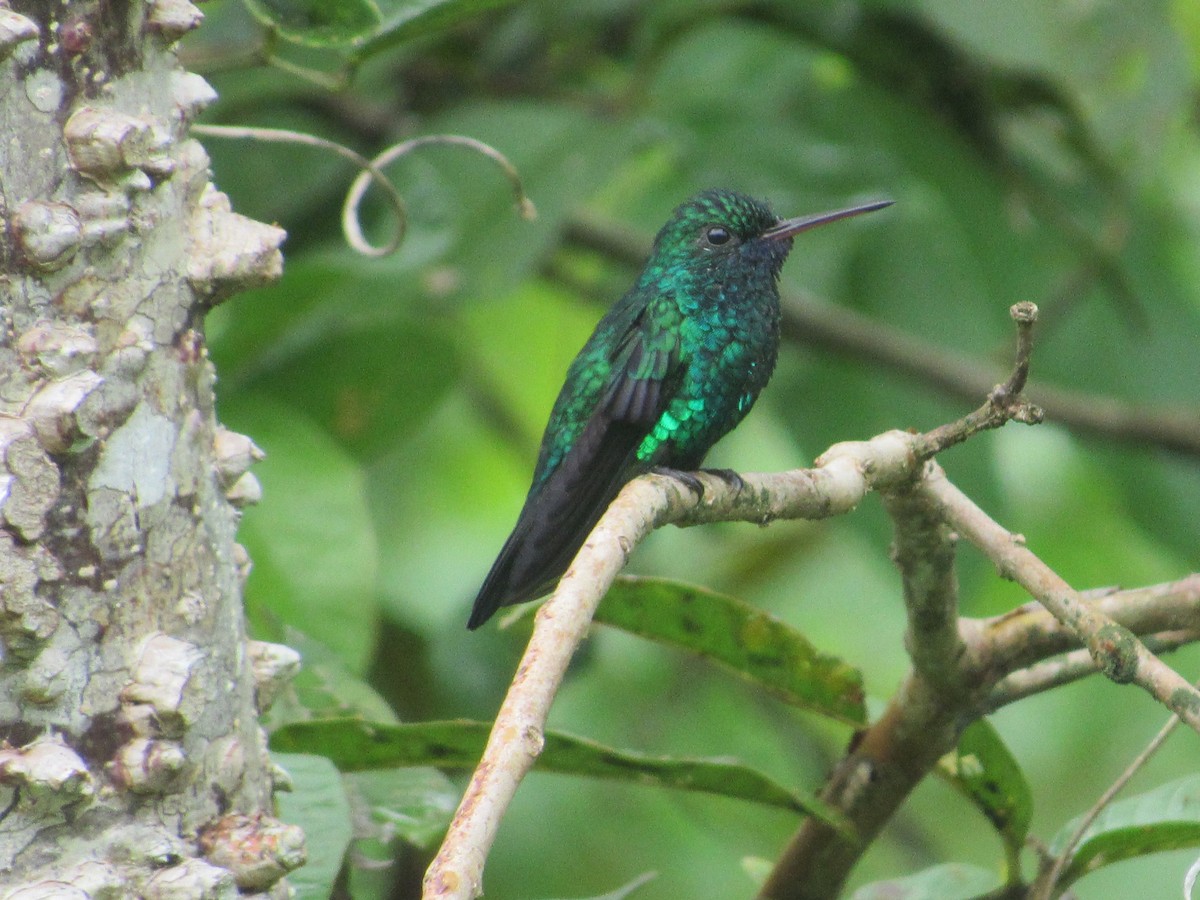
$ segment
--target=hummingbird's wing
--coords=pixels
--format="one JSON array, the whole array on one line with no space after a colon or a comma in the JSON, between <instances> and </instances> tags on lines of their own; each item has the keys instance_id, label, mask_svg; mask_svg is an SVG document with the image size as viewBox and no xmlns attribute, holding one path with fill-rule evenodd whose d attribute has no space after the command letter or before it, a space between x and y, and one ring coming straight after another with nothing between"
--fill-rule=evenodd
<instances>
[{"instance_id":1,"label":"hummingbird's wing","mask_svg":"<svg viewBox=\"0 0 1200 900\"><path fill-rule=\"evenodd\" d=\"M547 591L562 575L613 498L629 479L650 467L648 462L639 460L636 453L646 435L661 416L681 382L684 368L680 350L677 305L665 297L625 321L621 334L603 333L604 321L576 360L552 415L534 483L514 530L505 544L477 596L468 625L472 630L487 620L500 606L532 599ZM564 431L564 411L590 406L592 412L571 428L572 439L566 452L547 452L546 446ZM607 374L590 382L576 370L588 365ZM603 360L596 360L597 345L604 345Z\"/></svg>"}]
</instances>

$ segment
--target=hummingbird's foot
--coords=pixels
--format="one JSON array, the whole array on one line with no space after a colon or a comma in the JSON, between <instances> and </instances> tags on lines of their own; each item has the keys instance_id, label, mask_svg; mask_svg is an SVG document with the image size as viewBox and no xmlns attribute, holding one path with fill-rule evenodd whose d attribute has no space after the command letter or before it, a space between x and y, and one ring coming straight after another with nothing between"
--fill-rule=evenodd
<instances>
[{"instance_id":1,"label":"hummingbird's foot","mask_svg":"<svg viewBox=\"0 0 1200 900\"><path fill-rule=\"evenodd\" d=\"M703 483L693 472L671 468L663 466L652 468L653 473L673 478L680 482L697 495L697 499L703 499L705 492ZM744 488L745 483L738 473L731 469L699 469L698 472L716 477L730 486L739 495Z\"/></svg>"},{"instance_id":2,"label":"hummingbird's foot","mask_svg":"<svg viewBox=\"0 0 1200 900\"><path fill-rule=\"evenodd\" d=\"M734 490L735 495L739 495L746 486L744 481L740 475L734 470L730 469L706 469L699 470L699 471L716 477L730 486Z\"/></svg>"},{"instance_id":3,"label":"hummingbird's foot","mask_svg":"<svg viewBox=\"0 0 1200 900\"><path fill-rule=\"evenodd\" d=\"M691 472L658 465L650 470L653 474L657 474L677 480L696 495L698 499L703 499L705 493L703 483Z\"/></svg>"}]
</instances>

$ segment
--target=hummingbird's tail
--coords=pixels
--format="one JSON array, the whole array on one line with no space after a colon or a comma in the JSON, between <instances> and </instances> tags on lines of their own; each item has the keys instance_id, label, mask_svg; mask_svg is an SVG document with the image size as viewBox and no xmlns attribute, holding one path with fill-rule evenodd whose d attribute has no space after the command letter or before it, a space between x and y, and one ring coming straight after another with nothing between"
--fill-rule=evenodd
<instances>
[{"instance_id":1,"label":"hummingbird's tail","mask_svg":"<svg viewBox=\"0 0 1200 900\"><path fill-rule=\"evenodd\" d=\"M513 530L489 572L475 600L467 628L474 630L486 622L500 607L534 599L550 591L568 567L607 508L624 484L646 467L631 464L638 428L621 423L605 423L607 427L586 427L579 440L548 479L532 489Z\"/></svg>"}]
</instances>

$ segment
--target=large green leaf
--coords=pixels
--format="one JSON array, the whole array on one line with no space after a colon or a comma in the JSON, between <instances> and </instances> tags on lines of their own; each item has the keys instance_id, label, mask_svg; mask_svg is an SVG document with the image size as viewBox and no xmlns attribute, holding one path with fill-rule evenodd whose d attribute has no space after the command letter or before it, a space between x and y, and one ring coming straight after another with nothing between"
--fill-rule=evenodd
<instances>
[{"instance_id":1,"label":"large green leaf","mask_svg":"<svg viewBox=\"0 0 1200 900\"><path fill-rule=\"evenodd\" d=\"M389 49L400 43L443 31L464 20L482 12L513 4L517 0L380 0L382 19L380 26L362 45L357 54L360 60Z\"/></svg>"},{"instance_id":2,"label":"large green leaf","mask_svg":"<svg viewBox=\"0 0 1200 900\"><path fill-rule=\"evenodd\" d=\"M982 718L969 726L960 737L957 748L939 761L937 772L968 797L996 829L1005 846L1010 881L1020 878L1019 858L1027 836L1033 809L1032 791L1019 765L993 726Z\"/></svg>"},{"instance_id":3,"label":"large green leaf","mask_svg":"<svg viewBox=\"0 0 1200 900\"><path fill-rule=\"evenodd\" d=\"M243 0L253 15L287 40L312 47L353 48L355 57L362 60L408 41L436 34L483 12L512 4L517 0Z\"/></svg>"},{"instance_id":4,"label":"large green leaf","mask_svg":"<svg viewBox=\"0 0 1200 900\"><path fill-rule=\"evenodd\" d=\"M535 766L539 771L620 780L735 798L815 816L845 831L849 827L839 813L819 801L796 794L757 770L736 763L707 759L663 757L613 749L587 739L558 732L546 732L543 750ZM356 718L293 723L271 734L271 748L283 752L308 752L326 755L343 771L414 765L432 765L440 768L473 769L483 752L491 727L489 723L461 721L392 725L369 723Z\"/></svg>"},{"instance_id":5,"label":"large green leaf","mask_svg":"<svg viewBox=\"0 0 1200 900\"><path fill-rule=\"evenodd\" d=\"M278 638L282 625L291 625L307 633L318 634L352 671L361 672L372 655L377 611L375 592L377 548L361 470L353 460L298 410L274 404L262 396L238 395L224 406L226 421L250 433L268 456L253 469L263 486L264 501L246 511L238 538L248 549L255 566L246 588L247 613L256 633Z\"/></svg>"},{"instance_id":6,"label":"large green leaf","mask_svg":"<svg viewBox=\"0 0 1200 900\"><path fill-rule=\"evenodd\" d=\"M431 767L398 767L391 769L376 769L345 773L344 778L346 789L352 803L361 809L364 824L368 822L375 838L386 844L397 838L426 849L434 847L444 834L459 800L459 792L445 775Z\"/></svg>"},{"instance_id":7,"label":"large green leaf","mask_svg":"<svg viewBox=\"0 0 1200 900\"><path fill-rule=\"evenodd\" d=\"M1089 872L1106 865L1126 859L1175 849L1200 847L1200 776L1193 775L1169 783L1149 792L1113 803L1093 822L1076 848L1062 878L1062 886L1070 884ZM1051 842L1049 853L1058 856L1077 829L1078 819L1066 824Z\"/></svg>"},{"instance_id":8,"label":"large green leaf","mask_svg":"<svg viewBox=\"0 0 1200 900\"><path fill-rule=\"evenodd\" d=\"M307 863L289 875L288 882L300 900L327 900L331 895L353 833L351 809L342 785L342 776L329 760L319 755L273 753L272 757L290 776L293 790L277 793L278 815L285 822L303 827L306 837Z\"/></svg>"},{"instance_id":9,"label":"large green leaf","mask_svg":"<svg viewBox=\"0 0 1200 900\"><path fill-rule=\"evenodd\" d=\"M797 706L857 725L865 721L862 684L859 672L837 658L819 653L805 637L785 623L742 601L699 587L665 579L625 577L615 583L596 612L596 621L708 657Z\"/></svg>"},{"instance_id":10,"label":"large green leaf","mask_svg":"<svg viewBox=\"0 0 1200 900\"><path fill-rule=\"evenodd\" d=\"M317 47L340 46L365 38L375 32L381 22L379 9L373 0L245 0L246 5L259 20L275 29L282 37L295 42Z\"/></svg>"},{"instance_id":11,"label":"large green leaf","mask_svg":"<svg viewBox=\"0 0 1200 900\"><path fill-rule=\"evenodd\" d=\"M411 281L337 256L290 268L283 283L258 294L238 312L237 322L221 333L217 358L225 369L224 396L255 389L302 410L360 458L373 458L417 431L457 378L460 366L453 337L442 321L413 311L415 288Z\"/></svg>"},{"instance_id":12,"label":"large green leaf","mask_svg":"<svg viewBox=\"0 0 1200 900\"><path fill-rule=\"evenodd\" d=\"M909 876L870 883L860 888L853 894L851 900L974 900L1002 886L998 873L967 864L950 863L933 867Z\"/></svg>"}]
</instances>

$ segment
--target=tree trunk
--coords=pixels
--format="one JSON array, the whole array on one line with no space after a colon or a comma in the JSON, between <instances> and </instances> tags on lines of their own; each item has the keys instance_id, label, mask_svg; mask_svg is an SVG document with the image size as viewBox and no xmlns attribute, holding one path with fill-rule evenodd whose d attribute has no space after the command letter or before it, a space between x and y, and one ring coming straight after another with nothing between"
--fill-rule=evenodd
<instances>
[{"instance_id":1,"label":"tree trunk","mask_svg":"<svg viewBox=\"0 0 1200 900\"><path fill-rule=\"evenodd\" d=\"M246 470L258 452L249 440L220 429L214 417L213 376L201 328L204 311L232 291L277 277L283 232L236 215L209 182L208 157L185 129L214 94L201 77L181 71L170 47L202 17L187 0L95 0L0 2L0 449L0 881L2 897L226 897L237 892L282 895L282 875L303 860L302 836L272 819L272 775L257 708L298 663L291 651L245 640L240 581L249 564L235 539L239 503L255 499L257 486Z\"/></svg>"}]
</instances>

